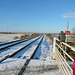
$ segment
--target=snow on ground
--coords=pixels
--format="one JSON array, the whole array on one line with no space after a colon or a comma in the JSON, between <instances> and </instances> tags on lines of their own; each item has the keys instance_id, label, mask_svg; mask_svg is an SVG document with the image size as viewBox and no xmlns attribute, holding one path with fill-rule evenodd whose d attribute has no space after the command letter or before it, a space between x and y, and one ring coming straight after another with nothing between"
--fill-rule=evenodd
<instances>
[{"instance_id":1,"label":"snow on ground","mask_svg":"<svg viewBox=\"0 0 75 75\"><path fill-rule=\"evenodd\" d=\"M23 40L18 40L20 41L15 41L15 42L3 45L0 45L0 49L7 46L14 44ZM1 44L5 43L3 42L1 43L0 44Z\"/></svg>"},{"instance_id":2,"label":"snow on ground","mask_svg":"<svg viewBox=\"0 0 75 75\"><path fill-rule=\"evenodd\" d=\"M0 34L0 42L5 42L14 40L14 37L17 36L20 38L21 35L24 35L22 34Z\"/></svg>"},{"instance_id":3,"label":"snow on ground","mask_svg":"<svg viewBox=\"0 0 75 75\"><path fill-rule=\"evenodd\" d=\"M37 38L34 38L30 40L24 42L20 44L13 46L9 48L5 51L4 50L2 51L1 49L0 54L0 59L3 58L8 55L11 55L20 49L27 45L39 37L35 37ZM3 51L4 51L4 52L3 53Z\"/></svg>"},{"instance_id":4,"label":"snow on ground","mask_svg":"<svg viewBox=\"0 0 75 75\"><path fill-rule=\"evenodd\" d=\"M41 39L41 38L35 41L31 44L18 53L16 53L18 54L13 57L14 58L21 56L19 57L21 58L25 57L26 59L31 57L31 56L36 48Z\"/></svg>"},{"instance_id":5,"label":"snow on ground","mask_svg":"<svg viewBox=\"0 0 75 75\"><path fill-rule=\"evenodd\" d=\"M49 39L47 39L47 42L50 49L49 52L50 57L52 60L53 54L53 42Z\"/></svg>"},{"instance_id":6,"label":"snow on ground","mask_svg":"<svg viewBox=\"0 0 75 75\"><path fill-rule=\"evenodd\" d=\"M31 46L22 56L22 57L27 56L27 59L30 59L31 56L37 47L42 38L41 36L41 38L37 40L34 44L34 45Z\"/></svg>"},{"instance_id":7,"label":"snow on ground","mask_svg":"<svg viewBox=\"0 0 75 75\"><path fill-rule=\"evenodd\" d=\"M35 54L34 58L37 59L41 59L41 60L43 59L47 60L47 58L52 58L52 54L51 54L53 49L52 48L52 42L49 40L51 44L50 43L50 48L47 42L46 36L44 34L44 37L40 45Z\"/></svg>"},{"instance_id":8,"label":"snow on ground","mask_svg":"<svg viewBox=\"0 0 75 75\"><path fill-rule=\"evenodd\" d=\"M45 72L33 72L25 73L22 75L59 75L57 68L56 70L47 71Z\"/></svg>"},{"instance_id":9,"label":"snow on ground","mask_svg":"<svg viewBox=\"0 0 75 75\"><path fill-rule=\"evenodd\" d=\"M40 59L46 59L50 57L50 49L47 42L46 36L44 36L43 42L41 46L41 50L42 54L41 53Z\"/></svg>"},{"instance_id":10,"label":"snow on ground","mask_svg":"<svg viewBox=\"0 0 75 75\"><path fill-rule=\"evenodd\" d=\"M1 63L0 64L0 75L18 75L19 72L23 66L26 60L25 59L13 58L9 58L7 59Z\"/></svg>"},{"instance_id":11,"label":"snow on ground","mask_svg":"<svg viewBox=\"0 0 75 75\"><path fill-rule=\"evenodd\" d=\"M53 70L57 69L57 66L55 60L50 60L52 61L48 60L44 61L40 60L32 59L28 65L28 68L27 66L26 71L31 72L41 72L45 71L43 72Z\"/></svg>"},{"instance_id":12,"label":"snow on ground","mask_svg":"<svg viewBox=\"0 0 75 75\"><path fill-rule=\"evenodd\" d=\"M58 69L57 65L56 64L55 60L49 60L51 59L47 60L44 60L46 61L40 60L32 59L28 65L23 75L60 75Z\"/></svg>"},{"instance_id":13,"label":"snow on ground","mask_svg":"<svg viewBox=\"0 0 75 75\"><path fill-rule=\"evenodd\" d=\"M59 75L59 73L55 60L52 59L53 48L52 47L52 42L48 39L47 41L46 36L45 35L43 41L42 41L40 46L39 47L39 51L38 51L37 56L40 58L36 60L37 59L32 59L29 63L23 75ZM18 74L20 70L23 66L26 60L27 59L13 58L9 58L7 59L1 63L0 64L0 75L18 75ZM8 50L4 52L6 53L2 52L0 55L1 57L1 54L3 58L4 55L8 55L7 54L15 52L15 49L16 51L18 47L19 48L23 47L22 46L27 44L27 41L26 43L20 44L19 47L18 46L15 48L12 49L14 50ZM36 47L34 47L36 44L33 46L32 45L30 50L29 48L29 52L31 49L31 51ZM24 53L23 57L25 55ZM38 55L38 54L42 54L40 55Z\"/></svg>"},{"instance_id":14,"label":"snow on ground","mask_svg":"<svg viewBox=\"0 0 75 75\"><path fill-rule=\"evenodd\" d=\"M53 49L53 45L52 40L51 42L48 38L47 40L45 35L41 44L37 50L35 55L34 58L40 58L36 60L37 59L32 59L28 65L24 74L25 75L59 75L58 66L57 68L56 61L52 59Z\"/></svg>"}]
</instances>

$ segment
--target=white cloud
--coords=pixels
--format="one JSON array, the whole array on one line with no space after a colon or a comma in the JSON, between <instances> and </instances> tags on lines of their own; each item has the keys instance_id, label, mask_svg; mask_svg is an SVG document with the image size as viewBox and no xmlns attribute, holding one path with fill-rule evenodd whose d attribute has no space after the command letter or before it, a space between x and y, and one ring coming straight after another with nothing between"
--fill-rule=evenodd
<instances>
[{"instance_id":1,"label":"white cloud","mask_svg":"<svg viewBox=\"0 0 75 75\"><path fill-rule=\"evenodd\" d=\"M75 18L75 13L69 13L65 14L62 14L62 17L65 18Z\"/></svg>"}]
</instances>

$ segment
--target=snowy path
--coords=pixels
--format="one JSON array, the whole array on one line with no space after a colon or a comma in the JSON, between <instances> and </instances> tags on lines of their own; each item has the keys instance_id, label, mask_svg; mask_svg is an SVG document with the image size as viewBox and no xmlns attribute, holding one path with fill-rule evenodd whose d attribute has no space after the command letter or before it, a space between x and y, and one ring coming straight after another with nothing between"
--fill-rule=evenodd
<instances>
[{"instance_id":1,"label":"snowy path","mask_svg":"<svg viewBox=\"0 0 75 75\"><path fill-rule=\"evenodd\" d=\"M49 56L51 56L50 53L51 52L52 54L51 50L52 52L52 49L50 49L48 44L47 41L46 37L45 35L41 43L41 44L37 50L35 54L34 59L42 59L53 58ZM52 46L52 45L53 44L49 45Z\"/></svg>"}]
</instances>

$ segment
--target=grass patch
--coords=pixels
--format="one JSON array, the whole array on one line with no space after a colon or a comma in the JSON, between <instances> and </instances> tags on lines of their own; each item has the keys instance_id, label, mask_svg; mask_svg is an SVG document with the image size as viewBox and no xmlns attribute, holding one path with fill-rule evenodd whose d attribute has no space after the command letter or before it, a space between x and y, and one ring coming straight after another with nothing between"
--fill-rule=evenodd
<instances>
[{"instance_id":1,"label":"grass patch","mask_svg":"<svg viewBox=\"0 0 75 75\"><path fill-rule=\"evenodd\" d=\"M68 42L69 45L73 47L75 47L75 42Z\"/></svg>"},{"instance_id":2,"label":"grass patch","mask_svg":"<svg viewBox=\"0 0 75 75\"><path fill-rule=\"evenodd\" d=\"M19 38L17 37L19 36L16 36L15 35L14 40Z\"/></svg>"},{"instance_id":3,"label":"grass patch","mask_svg":"<svg viewBox=\"0 0 75 75\"><path fill-rule=\"evenodd\" d=\"M25 34L21 36L20 39L22 39L30 37L29 35Z\"/></svg>"}]
</instances>

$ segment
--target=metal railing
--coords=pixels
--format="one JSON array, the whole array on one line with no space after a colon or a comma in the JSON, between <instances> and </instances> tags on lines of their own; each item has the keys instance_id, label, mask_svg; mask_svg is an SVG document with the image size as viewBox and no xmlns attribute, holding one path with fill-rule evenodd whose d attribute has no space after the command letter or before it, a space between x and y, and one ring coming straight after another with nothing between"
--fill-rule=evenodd
<instances>
[{"instance_id":1,"label":"metal railing","mask_svg":"<svg viewBox=\"0 0 75 75\"><path fill-rule=\"evenodd\" d=\"M69 64L68 63L67 57L68 59L69 57L69 60L73 62L75 60L66 52L65 47L71 48L70 49L70 50L75 52L75 47L73 47L67 44L68 43L60 42L58 39L54 38L53 47L53 59L55 59L58 66L60 75L73 75L73 70Z\"/></svg>"}]
</instances>

